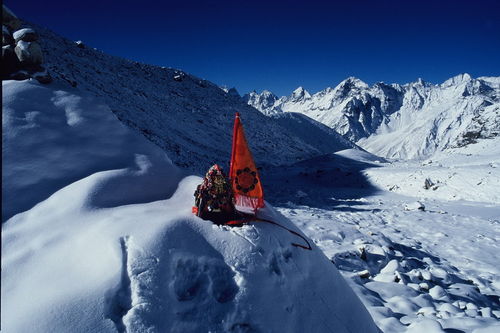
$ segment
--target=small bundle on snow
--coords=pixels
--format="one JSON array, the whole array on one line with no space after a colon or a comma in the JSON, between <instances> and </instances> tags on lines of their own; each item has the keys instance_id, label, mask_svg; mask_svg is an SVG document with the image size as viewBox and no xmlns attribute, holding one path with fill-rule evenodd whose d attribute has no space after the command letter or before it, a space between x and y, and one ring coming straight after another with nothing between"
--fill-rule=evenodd
<instances>
[{"instance_id":1,"label":"small bundle on snow","mask_svg":"<svg viewBox=\"0 0 500 333\"><path fill-rule=\"evenodd\" d=\"M425 211L425 207L421 202L417 201L414 202L405 204L405 205L404 209L407 211L417 211L417 210L421 211Z\"/></svg>"}]
</instances>

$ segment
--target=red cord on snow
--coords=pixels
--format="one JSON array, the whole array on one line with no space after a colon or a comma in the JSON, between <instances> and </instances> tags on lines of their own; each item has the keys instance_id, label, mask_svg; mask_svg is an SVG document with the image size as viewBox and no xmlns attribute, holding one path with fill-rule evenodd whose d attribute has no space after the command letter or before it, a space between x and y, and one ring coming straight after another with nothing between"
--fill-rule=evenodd
<instances>
[{"instance_id":1,"label":"red cord on snow","mask_svg":"<svg viewBox=\"0 0 500 333\"><path fill-rule=\"evenodd\" d=\"M295 243L291 243L293 246L301 248L307 250L312 250L312 248L310 244L306 238L297 232L275 222L270 220L259 218L255 216L249 216L239 220L237 220L229 221L226 225L234 226L239 225L253 221L258 222L263 222L275 225L281 228L286 230L294 235L298 236L299 237L304 240L307 245L307 246Z\"/></svg>"}]
</instances>

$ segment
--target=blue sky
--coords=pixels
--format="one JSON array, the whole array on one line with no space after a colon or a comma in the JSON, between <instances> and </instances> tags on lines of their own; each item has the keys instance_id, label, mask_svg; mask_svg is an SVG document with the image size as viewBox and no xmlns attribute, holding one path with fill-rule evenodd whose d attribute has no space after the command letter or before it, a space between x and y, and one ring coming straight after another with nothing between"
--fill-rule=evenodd
<instances>
[{"instance_id":1,"label":"blue sky","mask_svg":"<svg viewBox=\"0 0 500 333\"><path fill-rule=\"evenodd\" d=\"M19 16L31 22L43 25L68 38L78 40L111 54L147 63L178 68L221 85L235 86L242 94L252 90L268 89L279 95L287 95L298 86L303 86L312 93L334 85L349 76L355 76L370 84L377 81L407 83L420 77L436 84L465 71L475 77L485 75L500 76L500 1L489 0L461 1L388 1L384 0L332 1L224 1L200 1L188 0L166 1L109 1L105 0L76 1L4 0L5 4Z\"/></svg>"}]
</instances>

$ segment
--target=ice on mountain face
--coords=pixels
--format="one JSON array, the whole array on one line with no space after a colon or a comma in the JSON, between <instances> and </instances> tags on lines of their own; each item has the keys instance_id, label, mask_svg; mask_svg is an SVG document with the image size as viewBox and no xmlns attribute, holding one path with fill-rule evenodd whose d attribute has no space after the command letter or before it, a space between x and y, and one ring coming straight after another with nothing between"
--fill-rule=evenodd
<instances>
[{"instance_id":1,"label":"ice on mountain face","mask_svg":"<svg viewBox=\"0 0 500 333\"><path fill-rule=\"evenodd\" d=\"M242 99L247 104L252 106L267 115L275 114L281 112L273 107L278 99L278 97L271 92L266 90L259 94L254 91L248 94L245 94Z\"/></svg>"},{"instance_id":2,"label":"ice on mountain face","mask_svg":"<svg viewBox=\"0 0 500 333\"><path fill-rule=\"evenodd\" d=\"M359 79L351 77L343 81L334 88L328 88L315 94L304 97L303 88L296 89L290 97L274 98L272 103L262 103L259 93L253 95L252 106L267 114L285 112L302 113L330 127L349 139L375 154L391 158L409 159L429 157L436 152L475 143L479 139L492 138L500 134L500 86L498 78L488 78L484 77L473 79L469 74L461 74L446 81L439 85L433 85L421 79L405 85L377 83L370 87Z\"/></svg>"},{"instance_id":3,"label":"ice on mountain face","mask_svg":"<svg viewBox=\"0 0 500 333\"><path fill-rule=\"evenodd\" d=\"M302 87L298 87L298 88L294 90L289 98L289 101L292 102L297 102L305 100L311 98L311 95Z\"/></svg>"},{"instance_id":4,"label":"ice on mountain face","mask_svg":"<svg viewBox=\"0 0 500 333\"><path fill-rule=\"evenodd\" d=\"M241 98L240 94L239 93L235 87L229 88L228 88L224 86L220 88L227 93L229 95L234 97Z\"/></svg>"}]
</instances>

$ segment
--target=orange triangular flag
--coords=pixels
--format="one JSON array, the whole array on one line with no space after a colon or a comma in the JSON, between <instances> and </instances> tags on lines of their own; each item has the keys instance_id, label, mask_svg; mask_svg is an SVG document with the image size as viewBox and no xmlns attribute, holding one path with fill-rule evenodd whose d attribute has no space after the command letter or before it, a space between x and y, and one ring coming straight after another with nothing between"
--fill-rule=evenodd
<instances>
[{"instance_id":1,"label":"orange triangular flag","mask_svg":"<svg viewBox=\"0 0 500 333\"><path fill-rule=\"evenodd\" d=\"M249 212L254 213L259 208L264 207L263 191L261 181L251 153L248 146L241 121L238 113L236 113L233 134L232 152L229 177L230 177L233 190L236 202L236 209L243 212Z\"/></svg>"}]
</instances>

